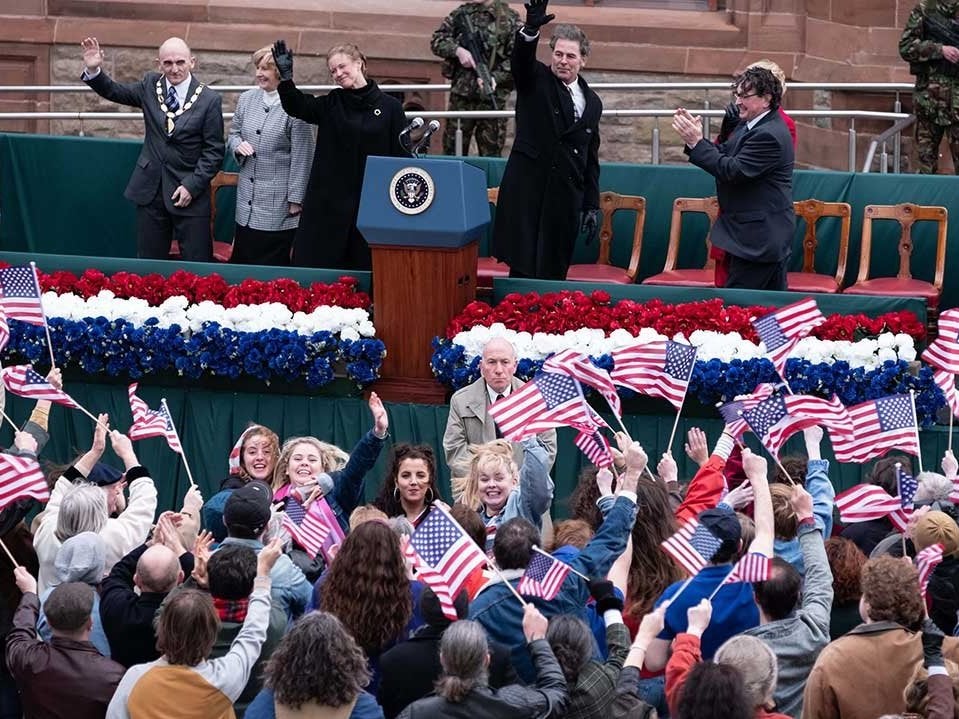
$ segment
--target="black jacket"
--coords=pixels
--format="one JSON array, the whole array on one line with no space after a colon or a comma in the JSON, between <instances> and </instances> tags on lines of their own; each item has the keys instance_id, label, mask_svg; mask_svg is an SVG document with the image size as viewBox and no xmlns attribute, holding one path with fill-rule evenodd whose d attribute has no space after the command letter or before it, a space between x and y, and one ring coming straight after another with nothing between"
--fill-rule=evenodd
<instances>
[{"instance_id":1,"label":"black jacket","mask_svg":"<svg viewBox=\"0 0 959 719\"><path fill-rule=\"evenodd\" d=\"M947 636L953 636L957 623L957 612L959 612L959 560L954 556L946 556L934 570L930 577L927 589L927 596L930 607L929 616Z\"/></svg>"},{"instance_id":2,"label":"black jacket","mask_svg":"<svg viewBox=\"0 0 959 719\"><path fill-rule=\"evenodd\" d=\"M430 694L433 690L435 681L443 674L439 656L440 641L446 627L424 625L407 641L399 643L381 656L380 661L381 679L377 697L387 719L393 719L408 705ZM491 661L489 671L489 687L496 689L519 682L511 663L509 649L499 643L490 642Z\"/></svg>"},{"instance_id":3,"label":"black jacket","mask_svg":"<svg viewBox=\"0 0 959 719\"><path fill-rule=\"evenodd\" d=\"M314 97L299 90L292 80L280 82L278 89L283 109L290 116L318 126L315 152L301 217L294 241L292 263L297 266L369 270L371 266L369 247L355 226L366 162L369 156L408 156L397 138L405 125L405 117L400 100L383 93L373 80L359 90L336 89L323 96Z\"/></svg>"},{"instance_id":4,"label":"black jacket","mask_svg":"<svg viewBox=\"0 0 959 719\"><path fill-rule=\"evenodd\" d=\"M691 162L714 176L721 213L711 232L711 243L735 257L758 263L773 263L785 261L790 255L795 229L792 182L794 159L794 147L789 131L777 109L772 109L749 130L742 124L727 142L716 145L704 137L692 149L684 148Z\"/></svg>"},{"instance_id":5,"label":"black jacket","mask_svg":"<svg viewBox=\"0 0 959 719\"><path fill-rule=\"evenodd\" d=\"M583 116L574 121L572 98L564 83L556 77L548 66L536 60L537 40L528 40L518 31L513 47L512 70L517 90L516 113L516 135L500 186L495 223L492 254L515 270L535 278L564 280L570 263L578 233L581 210L599 208L599 123L603 103L580 75L578 82L586 100Z\"/></svg>"},{"instance_id":6,"label":"black jacket","mask_svg":"<svg viewBox=\"0 0 959 719\"><path fill-rule=\"evenodd\" d=\"M155 660L161 655L156 648L156 640L153 624L154 617L167 593L135 593L133 579L139 558L147 549L146 545L142 545L129 553L116 564L101 585L100 608L101 621L111 649L111 658L126 667ZM181 568L187 577L193 572L193 556L189 552L180 557Z\"/></svg>"},{"instance_id":7,"label":"black jacket","mask_svg":"<svg viewBox=\"0 0 959 719\"><path fill-rule=\"evenodd\" d=\"M534 686L511 685L495 690L485 687L474 688L463 701L454 703L436 695L413 702L398 716L402 719L537 719L550 716L562 717L569 701L566 681L549 644L544 638L528 644L537 677Z\"/></svg>"}]
</instances>

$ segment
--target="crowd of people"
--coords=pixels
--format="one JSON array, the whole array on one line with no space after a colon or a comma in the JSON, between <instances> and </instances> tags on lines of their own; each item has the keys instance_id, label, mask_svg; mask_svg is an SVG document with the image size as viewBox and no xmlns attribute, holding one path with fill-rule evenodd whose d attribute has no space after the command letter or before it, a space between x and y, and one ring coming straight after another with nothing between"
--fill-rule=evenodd
<instances>
[{"instance_id":1,"label":"crowd of people","mask_svg":"<svg viewBox=\"0 0 959 719\"><path fill-rule=\"evenodd\" d=\"M238 437L218 492L206 499L191 486L177 511L158 511L156 485L129 440L99 415L90 449L68 466L50 467L50 501L19 500L0 511L0 537L17 564L6 576L1 602L6 653L0 678L0 714L4 717L174 717L497 718L799 718L955 717L959 676L957 624L959 605L959 512L950 497L959 462L947 451L941 473L920 472L910 521L901 534L887 516L843 527L834 520L835 493L818 426L805 429L805 456L783 457L779 467L735 443L728 431L712 441L696 428L688 432L685 451L699 468L691 478L680 478L674 457L665 452L653 468L646 449L618 433L613 468L584 469L563 521L547 521L556 500L550 474L557 438L552 430L516 443L501 439L488 407L520 387L512 345L497 337L484 348L479 381L455 394L442 448L454 478L452 487L440 487L433 447L391 442L388 413L374 393L368 402L373 425L349 452L314 437L281 438L264 425L252 424ZM433 512L447 515L486 561L462 581L449 607L407 549ZM49 402L40 402L7 452L35 458L48 442ZM568 568L553 592L532 591L523 582L535 557L551 556ZM690 543L706 563L693 574L662 548L682 527L697 527ZM904 455L877 461L868 480L894 496ZM317 515L330 529L319 550L290 529ZM922 580L912 559L934 544L943 547L943 560ZM755 557L769 561L761 580L733 572ZM369 476L384 449L391 455L385 478ZM109 443L123 468L102 461Z\"/></svg>"}]
</instances>

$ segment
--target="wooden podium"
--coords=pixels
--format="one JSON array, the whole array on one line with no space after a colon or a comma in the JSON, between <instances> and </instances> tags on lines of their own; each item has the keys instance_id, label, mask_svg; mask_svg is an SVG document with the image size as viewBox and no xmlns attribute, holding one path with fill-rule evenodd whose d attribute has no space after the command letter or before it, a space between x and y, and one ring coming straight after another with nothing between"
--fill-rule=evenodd
<instances>
[{"instance_id":1,"label":"wooden podium","mask_svg":"<svg viewBox=\"0 0 959 719\"><path fill-rule=\"evenodd\" d=\"M371 248L373 277L373 314L377 335L388 347L380 378L371 388L385 400L420 403L444 403L447 390L434 379L430 366L433 337L442 336L450 320L475 298L478 238L485 232L490 220L484 172L459 160L370 157L367 161L357 225Z\"/></svg>"}]
</instances>

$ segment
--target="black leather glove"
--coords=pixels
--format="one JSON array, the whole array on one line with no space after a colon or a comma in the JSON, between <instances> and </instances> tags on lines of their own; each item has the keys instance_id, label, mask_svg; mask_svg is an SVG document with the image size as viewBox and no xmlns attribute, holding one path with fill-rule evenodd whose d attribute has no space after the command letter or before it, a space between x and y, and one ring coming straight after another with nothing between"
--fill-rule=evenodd
<instances>
[{"instance_id":1,"label":"black leather glove","mask_svg":"<svg viewBox=\"0 0 959 719\"><path fill-rule=\"evenodd\" d=\"M599 219L600 211L597 209L584 209L581 211L580 224L580 232L586 234L585 242L587 246L596 240L599 234L600 224Z\"/></svg>"},{"instance_id":2,"label":"black leather glove","mask_svg":"<svg viewBox=\"0 0 959 719\"><path fill-rule=\"evenodd\" d=\"M538 31L540 27L550 22L555 18L554 14L547 15L548 0L529 0L529 2L525 3L526 17L524 24L525 28L532 31Z\"/></svg>"},{"instance_id":3,"label":"black leather glove","mask_svg":"<svg viewBox=\"0 0 959 719\"><path fill-rule=\"evenodd\" d=\"M274 60L279 76L280 80L293 80L293 51L287 48L285 41L281 39L274 43L272 52Z\"/></svg>"},{"instance_id":4,"label":"black leather glove","mask_svg":"<svg viewBox=\"0 0 959 719\"><path fill-rule=\"evenodd\" d=\"M596 601L596 606L597 614L601 616L607 610L613 609L622 611L625 603L615 593L614 586L611 581L604 579L597 579L589 582L590 593Z\"/></svg>"},{"instance_id":5,"label":"black leather glove","mask_svg":"<svg viewBox=\"0 0 959 719\"><path fill-rule=\"evenodd\" d=\"M731 102L725 109L725 114L722 120L718 140L721 143L726 141L736 128L740 122L740 114L735 102Z\"/></svg>"},{"instance_id":6,"label":"black leather glove","mask_svg":"<svg viewBox=\"0 0 959 719\"><path fill-rule=\"evenodd\" d=\"M924 667L928 669L930 666L944 666L944 660L942 652L942 646L944 638L944 634L940 628L930 618L926 617L922 626L922 638Z\"/></svg>"}]
</instances>

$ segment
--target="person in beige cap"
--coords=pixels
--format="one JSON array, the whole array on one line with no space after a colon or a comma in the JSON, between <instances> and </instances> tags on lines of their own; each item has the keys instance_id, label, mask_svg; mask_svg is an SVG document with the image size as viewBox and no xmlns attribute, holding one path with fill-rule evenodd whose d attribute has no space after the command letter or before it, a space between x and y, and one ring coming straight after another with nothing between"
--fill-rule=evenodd
<instances>
[{"instance_id":1,"label":"person in beige cap","mask_svg":"<svg viewBox=\"0 0 959 719\"><path fill-rule=\"evenodd\" d=\"M943 558L930 577L927 590L927 604L929 608L929 616L946 635L952 635L956 627L959 608L959 541L959 525L948 515L941 511L929 511L916 522L912 534L917 553L936 543L943 545Z\"/></svg>"}]
</instances>

